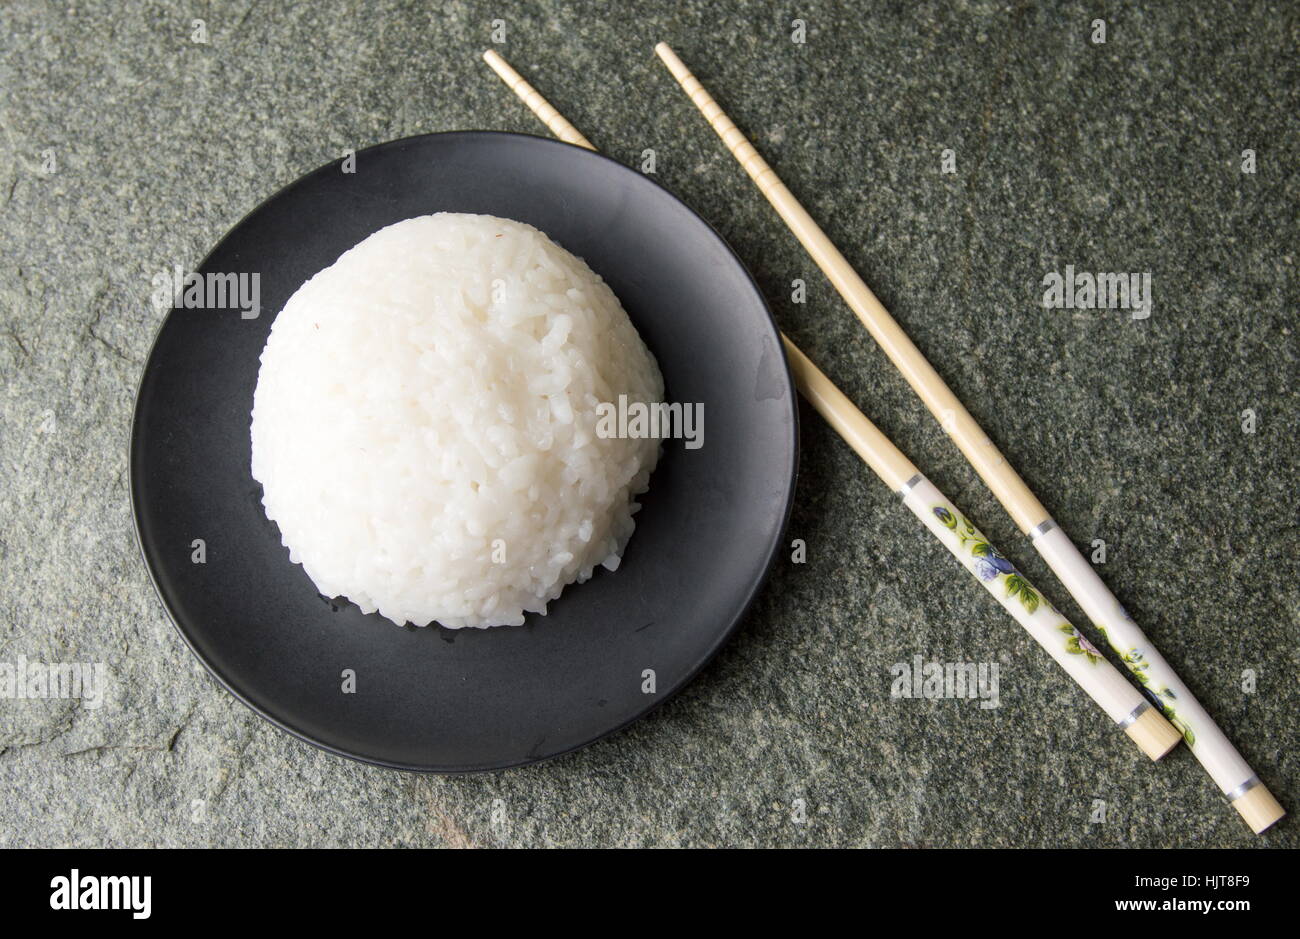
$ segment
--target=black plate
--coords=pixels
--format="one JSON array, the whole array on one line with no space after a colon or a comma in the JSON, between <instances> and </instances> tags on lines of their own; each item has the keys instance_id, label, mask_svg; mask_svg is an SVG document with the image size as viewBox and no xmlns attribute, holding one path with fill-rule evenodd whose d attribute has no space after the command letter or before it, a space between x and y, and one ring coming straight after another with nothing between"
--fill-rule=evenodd
<instances>
[{"instance_id":1,"label":"black plate","mask_svg":"<svg viewBox=\"0 0 1300 939\"><path fill-rule=\"evenodd\" d=\"M593 741L644 714L683 686L712 657L741 620L778 552L792 499L797 459L797 407L779 338L761 294L727 244L692 211L649 179L601 155L547 139L504 133L469 132L416 136L359 152L354 175L331 163L288 186L248 215L207 257L197 272L259 272L262 314L245 320L237 309L172 309L160 328L138 389L131 447L131 494L141 549L163 604L191 649L233 694L281 728L337 754L396 768L446 772L496 769L552 757ZM327 603L281 544L278 528L266 519L250 469L250 412L262 349L275 315L303 281L376 230L403 219L440 210L491 214L529 222L584 259L615 291L662 368L670 400L704 403L704 444L693 451L668 441L619 571L567 588L545 617L531 615L524 626L488 629L402 628L350 605ZM206 564L192 563L194 539L205 541ZM355 693L343 694L344 670L355 673ZM642 690L652 668L656 691Z\"/></svg>"}]
</instances>

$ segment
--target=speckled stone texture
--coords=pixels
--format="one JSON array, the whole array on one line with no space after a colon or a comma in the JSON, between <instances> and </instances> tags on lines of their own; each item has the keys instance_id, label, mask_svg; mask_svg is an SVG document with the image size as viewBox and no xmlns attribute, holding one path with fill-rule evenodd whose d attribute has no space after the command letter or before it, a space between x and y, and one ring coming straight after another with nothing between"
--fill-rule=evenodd
<instances>
[{"instance_id":1,"label":"speckled stone texture","mask_svg":"<svg viewBox=\"0 0 1300 939\"><path fill-rule=\"evenodd\" d=\"M669 40L836 241L1077 542L1106 541L1105 578L1285 804L1300 810L1297 485L1297 287L1300 27L1295 4L743 4L734 0L663 5L456 3L449 4L19 3L0 5L0 408L0 661L105 661L112 676L108 701L96 711L71 702L0 701L0 845L535 845L1190 846L1300 845L1294 818L1256 840L1184 748L1151 766L917 524L814 413L804 408L802 467L790 537L807 541L807 564L780 563L741 633L684 693L627 731L552 763L491 775L443 779L391 773L327 755L272 728L216 685L181 642L152 592L133 537L125 459L134 391L157 324L149 277L172 264L195 265L232 224L277 189L344 151L415 133L479 128L545 132L478 59L497 19L507 27L501 51L601 149L628 163L655 149L658 180L708 217L752 269L782 326L1076 623L1084 619L651 53L655 40ZM1119 311L1043 309L1043 276L1069 263L1079 270L1152 272L1154 313L1140 322ZM890 664L925 659L1001 663L1001 706L889 698ZM807 304L791 303L792 279L807 279ZM957 174L939 172L943 149L955 150ZM1106 44L1090 42L1096 16L1107 19ZM1257 173L1240 171L1244 149L1257 151ZM806 21L806 43L791 42L793 18ZM199 16L210 42L190 41Z\"/></svg>"}]
</instances>

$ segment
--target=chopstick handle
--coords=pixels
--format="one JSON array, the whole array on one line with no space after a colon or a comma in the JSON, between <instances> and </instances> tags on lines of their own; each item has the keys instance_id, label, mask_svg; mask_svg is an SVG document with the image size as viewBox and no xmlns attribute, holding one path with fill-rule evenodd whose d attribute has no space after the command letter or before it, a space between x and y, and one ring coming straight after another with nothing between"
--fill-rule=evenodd
<instances>
[{"instance_id":1,"label":"chopstick handle","mask_svg":"<svg viewBox=\"0 0 1300 939\"><path fill-rule=\"evenodd\" d=\"M654 50L721 139L876 340L1012 516L1024 533L1048 516L1046 510L914 344L838 250L762 157L670 47L660 42Z\"/></svg>"},{"instance_id":2,"label":"chopstick handle","mask_svg":"<svg viewBox=\"0 0 1300 939\"><path fill-rule=\"evenodd\" d=\"M973 525L824 374L787 337L783 336L787 357L800 392L893 492L900 492L906 505L930 531L1077 683L1154 761L1178 744L1180 735L1108 660L1099 654L1032 584L1009 563Z\"/></svg>"},{"instance_id":3,"label":"chopstick handle","mask_svg":"<svg viewBox=\"0 0 1300 939\"><path fill-rule=\"evenodd\" d=\"M483 59L536 116L562 141L592 150L596 149L583 135L502 57L492 49L483 53Z\"/></svg>"}]
</instances>

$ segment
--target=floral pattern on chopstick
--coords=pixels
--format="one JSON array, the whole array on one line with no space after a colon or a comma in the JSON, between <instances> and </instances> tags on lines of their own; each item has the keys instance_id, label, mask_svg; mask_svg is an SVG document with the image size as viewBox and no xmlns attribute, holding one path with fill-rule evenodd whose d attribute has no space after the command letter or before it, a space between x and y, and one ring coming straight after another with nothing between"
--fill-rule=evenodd
<instances>
[{"instance_id":1,"label":"floral pattern on chopstick","mask_svg":"<svg viewBox=\"0 0 1300 939\"><path fill-rule=\"evenodd\" d=\"M1120 656L1125 665L1142 686L1150 699L1157 705L1168 720L1181 734L1189 747L1195 746L1196 737L1191 728L1179 717L1173 704L1177 697L1171 688L1153 686L1147 673L1150 666L1141 650L1135 647L1125 650L1117 648L1104 626L1097 625L1103 636Z\"/></svg>"},{"instance_id":2,"label":"floral pattern on chopstick","mask_svg":"<svg viewBox=\"0 0 1300 939\"><path fill-rule=\"evenodd\" d=\"M1033 614L1042 606L1063 620L1059 628L1065 636L1065 649L1069 654L1085 656L1093 666L1102 660L1101 653L1067 621L1061 615L1050 602L1046 601L1022 574L961 514L946 506L933 506L933 512L942 524L955 534L961 547L967 550L974 560L974 571L986 583L1002 577L1006 598L1017 598L1028 613Z\"/></svg>"}]
</instances>

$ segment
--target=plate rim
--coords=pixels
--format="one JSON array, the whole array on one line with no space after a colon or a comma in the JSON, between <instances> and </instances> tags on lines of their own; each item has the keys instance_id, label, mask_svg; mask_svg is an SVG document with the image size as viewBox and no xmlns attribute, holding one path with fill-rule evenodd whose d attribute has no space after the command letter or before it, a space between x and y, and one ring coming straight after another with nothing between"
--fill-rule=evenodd
<instances>
[{"instance_id":1,"label":"plate rim","mask_svg":"<svg viewBox=\"0 0 1300 939\"><path fill-rule=\"evenodd\" d=\"M135 455L141 430L140 405L144 381L153 364L158 341L177 309L173 304L156 326L135 387L126 450L128 495L136 546L156 598L188 650L217 684L255 714L283 732L333 756L384 769L427 775L467 775L496 772L552 761L605 740L641 720L673 699L698 677L736 633L771 577L792 516L800 462L800 409L794 380L771 307L748 267L712 223L664 185L601 152L535 134L493 130L459 130L416 134L377 143L357 151L356 156L430 138L489 137L526 140L528 145L541 144L572 150L608 163L652 185L696 219L737 265L764 314L777 348L791 414L791 444L782 515L761 570L734 617L690 669L669 688L656 694L647 706L621 722L581 742L541 756L489 764L444 767L401 763L350 751L314 738L271 714L247 698L198 649L168 601L157 579L141 527ZM309 170L274 190L241 216L208 251L193 270L201 270L241 226L288 190L342 163L342 157Z\"/></svg>"}]
</instances>

